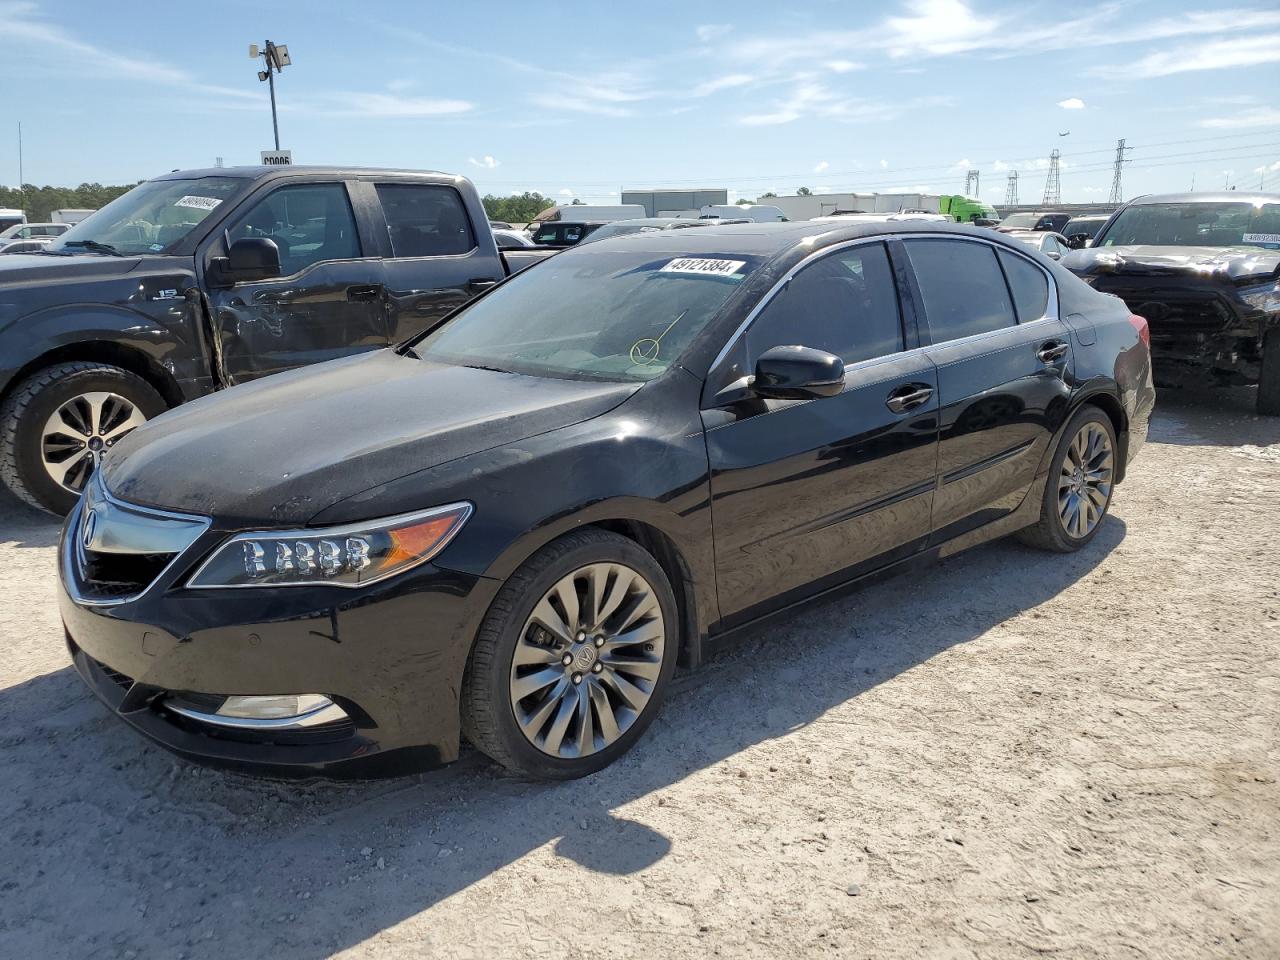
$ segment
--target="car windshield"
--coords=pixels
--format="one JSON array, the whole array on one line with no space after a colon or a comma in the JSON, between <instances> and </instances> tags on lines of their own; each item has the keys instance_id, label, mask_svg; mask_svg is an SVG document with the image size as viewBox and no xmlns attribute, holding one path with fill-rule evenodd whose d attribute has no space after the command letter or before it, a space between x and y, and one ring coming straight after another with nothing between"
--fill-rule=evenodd
<instances>
[{"instance_id":1,"label":"car windshield","mask_svg":"<svg viewBox=\"0 0 1280 960\"><path fill-rule=\"evenodd\" d=\"M222 203L242 189L248 181L238 178L211 176L187 180L158 180L145 182L86 218L59 237L51 249L63 253L80 252L81 248L104 247L121 254L165 253L184 239Z\"/></svg>"},{"instance_id":2,"label":"car windshield","mask_svg":"<svg viewBox=\"0 0 1280 960\"><path fill-rule=\"evenodd\" d=\"M1004 218L999 225L1004 228L1014 228L1027 229L1034 228L1039 221L1039 215L1032 213L1015 213Z\"/></svg>"},{"instance_id":3,"label":"car windshield","mask_svg":"<svg viewBox=\"0 0 1280 960\"><path fill-rule=\"evenodd\" d=\"M760 258L743 254L714 253L686 256L629 250L602 250L594 245L560 254L517 275L461 311L447 323L409 346L412 353L427 360L537 375L581 379L646 381L660 375L674 362L725 301L760 262Z\"/></svg>"},{"instance_id":4,"label":"car windshield","mask_svg":"<svg viewBox=\"0 0 1280 960\"><path fill-rule=\"evenodd\" d=\"M1173 203L1134 204L1124 209L1112 223L1099 246L1136 245L1177 246L1253 246L1280 249L1280 203L1255 204L1247 202L1189 202Z\"/></svg>"}]
</instances>

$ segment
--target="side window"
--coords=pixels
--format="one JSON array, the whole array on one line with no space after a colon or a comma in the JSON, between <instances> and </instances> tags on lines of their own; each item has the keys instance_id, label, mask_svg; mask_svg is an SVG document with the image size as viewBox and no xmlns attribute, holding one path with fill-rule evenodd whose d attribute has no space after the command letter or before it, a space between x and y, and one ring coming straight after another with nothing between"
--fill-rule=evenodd
<instances>
[{"instance_id":1,"label":"side window","mask_svg":"<svg viewBox=\"0 0 1280 960\"><path fill-rule=\"evenodd\" d=\"M1014 325L1016 321L1012 304L993 248L985 243L954 240L919 239L904 241L921 292L931 337L934 343L976 335Z\"/></svg>"},{"instance_id":2,"label":"side window","mask_svg":"<svg viewBox=\"0 0 1280 960\"><path fill-rule=\"evenodd\" d=\"M557 242L558 232L556 225L541 226L533 238L534 244L544 244Z\"/></svg>"},{"instance_id":3,"label":"side window","mask_svg":"<svg viewBox=\"0 0 1280 960\"><path fill-rule=\"evenodd\" d=\"M398 258L415 258L466 254L476 246L468 216L458 193L450 187L421 184L377 184L376 189L386 218L394 256Z\"/></svg>"},{"instance_id":4,"label":"side window","mask_svg":"<svg viewBox=\"0 0 1280 960\"><path fill-rule=\"evenodd\" d=\"M275 241L280 252L282 275L289 276L322 261L360 258L361 253L356 227L345 185L340 183L288 185L273 191L253 205L228 231L231 241L249 237L262 237Z\"/></svg>"},{"instance_id":5,"label":"side window","mask_svg":"<svg viewBox=\"0 0 1280 960\"><path fill-rule=\"evenodd\" d=\"M895 353L904 349L898 295L884 244L874 243L852 248L824 257L801 270L773 297L746 333L748 361L752 368L757 357L769 348L782 345L803 345L837 354L848 364Z\"/></svg>"},{"instance_id":6,"label":"side window","mask_svg":"<svg viewBox=\"0 0 1280 960\"><path fill-rule=\"evenodd\" d=\"M1013 295L1018 322L1023 323L1037 320L1044 316L1047 308L1049 291L1048 280L1040 269L1025 259L1012 253L1001 250L998 255Z\"/></svg>"}]
</instances>

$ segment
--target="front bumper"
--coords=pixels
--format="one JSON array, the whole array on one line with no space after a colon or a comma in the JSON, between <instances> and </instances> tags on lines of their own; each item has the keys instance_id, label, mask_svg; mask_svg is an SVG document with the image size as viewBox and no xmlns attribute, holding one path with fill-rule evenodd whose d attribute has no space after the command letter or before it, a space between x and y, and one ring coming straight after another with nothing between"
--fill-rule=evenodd
<instances>
[{"instance_id":1,"label":"front bumper","mask_svg":"<svg viewBox=\"0 0 1280 960\"><path fill-rule=\"evenodd\" d=\"M393 775L442 765L457 759L459 742L459 688L472 639L500 583L427 565L357 591L330 586L191 591L180 587L193 568L228 532L210 528L138 597L110 603L86 599L71 534L80 530L81 503L68 516L59 549L59 605L73 662L90 689L120 718L160 745L197 762L290 777L367 777ZM339 704L349 719L306 731L229 731L166 708L166 699L177 693L224 696L323 693Z\"/></svg>"}]
</instances>

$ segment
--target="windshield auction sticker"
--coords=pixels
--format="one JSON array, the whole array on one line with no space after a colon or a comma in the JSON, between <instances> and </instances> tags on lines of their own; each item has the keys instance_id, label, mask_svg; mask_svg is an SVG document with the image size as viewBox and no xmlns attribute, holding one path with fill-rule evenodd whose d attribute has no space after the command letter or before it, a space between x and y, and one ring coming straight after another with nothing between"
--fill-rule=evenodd
<instances>
[{"instance_id":1,"label":"windshield auction sticker","mask_svg":"<svg viewBox=\"0 0 1280 960\"><path fill-rule=\"evenodd\" d=\"M204 210L212 210L222 202L220 198L205 197L199 196L184 196L174 202L174 206Z\"/></svg>"},{"instance_id":2,"label":"windshield auction sticker","mask_svg":"<svg viewBox=\"0 0 1280 960\"><path fill-rule=\"evenodd\" d=\"M1242 242L1246 244L1280 244L1280 233L1245 233L1242 238Z\"/></svg>"},{"instance_id":3,"label":"windshield auction sticker","mask_svg":"<svg viewBox=\"0 0 1280 960\"><path fill-rule=\"evenodd\" d=\"M735 275L745 265L745 261L718 259L694 258L687 257L674 259L662 267L659 272L667 272L725 276Z\"/></svg>"}]
</instances>

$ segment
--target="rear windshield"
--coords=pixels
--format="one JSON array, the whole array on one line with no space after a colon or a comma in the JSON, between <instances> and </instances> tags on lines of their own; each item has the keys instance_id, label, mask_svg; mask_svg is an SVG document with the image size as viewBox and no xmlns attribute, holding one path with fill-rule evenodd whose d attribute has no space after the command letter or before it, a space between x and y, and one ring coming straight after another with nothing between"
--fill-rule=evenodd
<instances>
[{"instance_id":1,"label":"rear windshield","mask_svg":"<svg viewBox=\"0 0 1280 960\"><path fill-rule=\"evenodd\" d=\"M1134 245L1181 246L1247 246L1280 249L1280 203L1256 204L1246 202L1189 202L1173 203L1134 204L1120 212L1097 246Z\"/></svg>"},{"instance_id":2,"label":"rear windshield","mask_svg":"<svg viewBox=\"0 0 1280 960\"><path fill-rule=\"evenodd\" d=\"M1032 229L1039 223L1040 215L1033 213L1015 213L1006 217L1000 222L1000 226L1006 228Z\"/></svg>"},{"instance_id":3,"label":"rear windshield","mask_svg":"<svg viewBox=\"0 0 1280 960\"><path fill-rule=\"evenodd\" d=\"M661 375L683 352L731 294L759 264L759 258L741 254L661 255L650 252L604 250L592 246L568 251L520 273L458 313L448 323L411 345L410 352L422 358L453 364L576 379L645 381Z\"/></svg>"}]
</instances>

